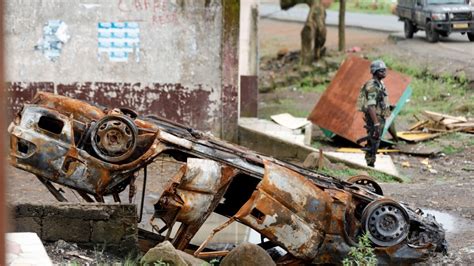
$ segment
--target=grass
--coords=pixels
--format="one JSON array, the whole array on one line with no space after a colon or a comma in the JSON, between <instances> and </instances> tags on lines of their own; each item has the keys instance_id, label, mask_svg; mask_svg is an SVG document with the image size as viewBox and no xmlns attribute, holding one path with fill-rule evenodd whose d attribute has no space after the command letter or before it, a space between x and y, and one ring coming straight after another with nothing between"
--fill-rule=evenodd
<instances>
[{"instance_id":1,"label":"grass","mask_svg":"<svg viewBox=\"0 0 474 266\"><path fill-rule=\"evenodd\" d=\"M277 114L284 112L288 113L296 117L307 117L309 114L311 110L302 109L295 100L291 99L281 99L276 102L272 103L267 103L267 106L264 108L260 108L259 113L259 117L265 119L270 119L271 116Z\"/></svg>"},{"instance_id":2,"label":"grass","mask_svg":"<svg viewBox=\"0 0 474 266\"><path fill-rule=\"evenodd\" d=\"M322 172L329 175L341 178L342 177L346 178L358 175L363 175L361 174L367 175L373 178L377 181L384 182L398 182L391 176L377 171L371 170L367 170L369 171L356 169L345 167L347 168L339 169L334 169L324 168L320 171Z\"/></svg>"},{"instance_id":3,"label":"grass","mask_svg":"<svg viewBox=\"0 0 474 266\"><path fill-rule=\"evenodd\" d=\"M412 81L410 85L413 89L413 93L409 101L402 110L399 117L403 119L406 118L410 119L415 115L419 115L423 110L428 110L453 115L471 115L474 111L474 92L468 88L468 81L464 75L459 75L458 77L448 74L437 76L430 73L429 69L408 64L389 56L382 56L381 58L387 65L391 69L401 72L412 77Z\"/></svg>"},{"instance_id":4,"label":"grass","mask_svg":"<svg viewBox=\"0 0 474 266\"><path fill-rule=\"evenodd\" d=\"M353 1L346 1L346 12L364 13L371 14L377 14L392 15L392 3L389 1L377 1L377 6L373 5L374 1L370 0L357 1L351 0ZM339 1L334 1L328 10L339 11Z\"/></svg>"}]
</instances>

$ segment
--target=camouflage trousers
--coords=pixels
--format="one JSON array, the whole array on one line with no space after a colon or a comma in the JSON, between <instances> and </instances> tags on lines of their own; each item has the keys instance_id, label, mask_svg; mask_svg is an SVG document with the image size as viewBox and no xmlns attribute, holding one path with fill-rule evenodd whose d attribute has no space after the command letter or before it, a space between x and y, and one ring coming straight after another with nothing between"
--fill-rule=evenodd
<instances>
[{"instance_id":1,"label":"camouflage trousers","mask_svg":"<svg viewBox=\"0 0 474 266\"><path fill-rule=\"evenodd\" d=\"M375 163L377 151L379 147L381 138L385 124L385 118L381 116L377 116L380 124L378 128L379 132L375 132L376 129L372 120L368 112L365 112L364 119L368 138L364 149L365 153L365 157L367 165L373 167ZM378 138L375 137L378 136Z\"/></svg>"}]
</instances>

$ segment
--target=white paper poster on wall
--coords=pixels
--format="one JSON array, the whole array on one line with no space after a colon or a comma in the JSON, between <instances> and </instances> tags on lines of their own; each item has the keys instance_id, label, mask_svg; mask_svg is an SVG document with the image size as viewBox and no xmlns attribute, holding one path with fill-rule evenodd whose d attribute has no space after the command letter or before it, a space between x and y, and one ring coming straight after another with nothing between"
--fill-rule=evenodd
<instances>
[{"instance_id":1,"label":"white paper poster on wall","mask_svg":"<svg viewBox=\"0 0 474 266\"><path fill-rule=\"evenodd\" d=\"M70 39L70 35L68 33L68 27L64 21L58 20L50 20L43 26L43 37L39 40L37 45L35 46L35 50L40 51L47 58L52 61L56 61L59 57L62 49L65 43Z\"/></svg>"},{"instance_id":2,"label":"white paper poster on wall","mask_svg":"<svg viewBox=\"0 0 474 266\"><path fill-rule=\"evenodd\" d=\"M129 54L134 53L136 61L139 62L139 27L137 22L101 22L97 24L98 36L98 56L100 62L101 58L100 54L105 53L108 55L110 61L117 62L128 62Z\"/></svg>"}]
</instances>

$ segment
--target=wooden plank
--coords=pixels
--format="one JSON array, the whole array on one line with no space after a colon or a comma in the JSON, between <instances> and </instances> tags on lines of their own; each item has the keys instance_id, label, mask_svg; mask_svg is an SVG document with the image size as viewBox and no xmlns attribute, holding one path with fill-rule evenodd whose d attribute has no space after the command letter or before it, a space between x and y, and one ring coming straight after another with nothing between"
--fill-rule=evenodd
<instances>
[{"instance_id":1,"label":"wooden plank","mask_svg":"<svg viewBox=\"0 0 474 266\"><path fill-rule=\"evenodd\" d=\"M468 122L464 123L459 123L447 125L447 128L451 129L458 128L466 128L464 129L474 128L474 122Z\"/></svg>"},{"instance_id":2,"label":"wooden plank","mask_svg":"<svg viewBox=\"0 0 474 266\"><path fill-rule=\"evenodd\" d=\"M467 121L466 117L456 117L440 113L429 111L425 110L424 112L423 110L423 114L434 121L440 122L447 119L453 120L461 122L467 122Z\"/></svg>"},{"instance_id":3,"label":"wooden plank","mask_svg":"<svg viewBox=\"0 0 474 266\"><path fill-rule=\"evenodd\" d=\"M429 123L431 121L427 120L422 120L424 121L419 121L417 122L408 129L408 131L411 131L419 129L423 126Z\"/></svg>"},{"instance_id":4,"label":"wooden plank","mask_svg":"<svg viewBox=\"0 0 474 266\"><path fill-rule=\"evenodd\" d=\"M336 150L336 152L347 153L364 153L364 151L362 149L358 148L340 148ZM377 152L380 153L395 153L399 152L399 150L393 149L378 149Z\"/></svg>"}]
</instances>

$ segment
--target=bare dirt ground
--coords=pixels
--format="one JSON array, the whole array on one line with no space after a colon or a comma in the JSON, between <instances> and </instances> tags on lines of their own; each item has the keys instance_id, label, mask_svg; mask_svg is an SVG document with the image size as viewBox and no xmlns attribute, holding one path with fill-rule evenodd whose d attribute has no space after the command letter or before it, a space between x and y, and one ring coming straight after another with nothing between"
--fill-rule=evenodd
<instances>
[{"instance_id":1,"label":"bare dirt ground","mask_svg":"<svg viewBox=\"0 0 474 266\"><path fill-rule=\"evenodd\" d=\"M472 145L462 149L465 140L472 141L473 135L460 134L458 139L437 139L429 145L437 147L458 146L460 152L428 159L429 165L421 162L427 158L399 154L391 155L402 176L408 177L410 181L402 184L394 183L382 183L385 195L435 214L447 230L447 238L449 245L449 256L433 258L429 263L470 265L474 263L474 203L472 199L472 194L474 190L474 149ZM459 74L462 70L471 71L474 54L474 49L465 51L463 56L460 51L449 49L442 42L433 46L428 45L424 40L417 37L413 40L403 41L396 43L387 40L388 34L357 29L347 28L346 32L347 48L356 46L362 48L361 54L381 55L386 54L426 67L436 73L441 73L445 72ZM286 50L292 51L300 49L299 36L302 24L262 19L259 30L261 55L267 57L276 56L279 51ZM259 94L259 110L260 114L278 110L276 106L286 102L294 103L297 113L305 114L310 112L319 99L320 93L314 92L309 93L287 88L268 93ZM328 27L327 48L331 54L337 47L337 28ZM399 131L408 125L399 124ZM335 146L327 146L322 149L334 149ZM402 163L409 163L410 167L402 167Z\"/></svg>"}]
</instances>

